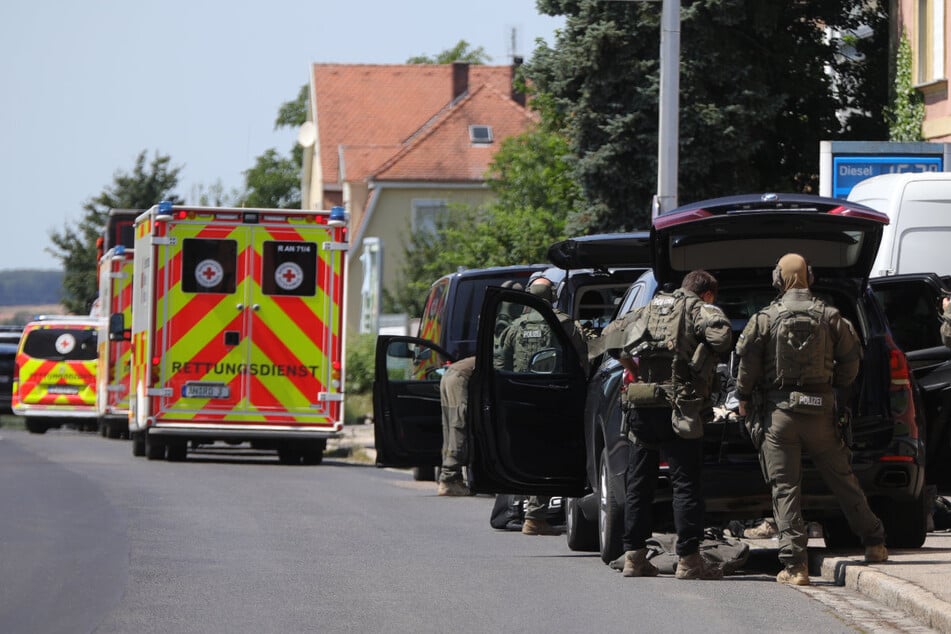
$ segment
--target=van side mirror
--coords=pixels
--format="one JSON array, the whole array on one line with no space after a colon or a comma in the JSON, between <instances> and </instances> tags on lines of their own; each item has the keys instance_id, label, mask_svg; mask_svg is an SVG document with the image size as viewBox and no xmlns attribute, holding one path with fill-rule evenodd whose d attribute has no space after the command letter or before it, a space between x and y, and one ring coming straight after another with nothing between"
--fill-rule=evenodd
<instances>
[{"instance_id":1,"label":"van side mirror","mask_svg":"<svg viewBox=\"0 0 951 634\"><path fill-rule=\"evenodd\" d=\"M109 341L127 341L131 339L130 332L125 328L124 317L123 313L112 313L109 318Z\"/></svg>"},{"instance_id":2,"label":"van side mirror","mask_svg":"<svg viewBox=\"0 0 951 634\"><path fill-rule=\"evenodd\" d=\"M529 364L529 371L536 374L551 374L560 368L561 364L561 356L560 351L554 348L546 348L535 353L531 358Z\"/></svg>"}]
</instances>

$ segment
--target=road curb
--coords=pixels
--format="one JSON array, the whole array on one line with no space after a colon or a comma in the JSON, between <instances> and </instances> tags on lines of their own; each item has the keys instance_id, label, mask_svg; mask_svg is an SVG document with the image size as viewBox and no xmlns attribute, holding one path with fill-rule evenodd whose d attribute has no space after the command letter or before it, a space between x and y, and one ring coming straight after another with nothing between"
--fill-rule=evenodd
<instances>
[{"instance_id":1,"label":"road curb","mask_svg":"<svg viewBox=\"0 0 951 634\"><path fill-rule=\"evenodd\" d=\"M930 592L911 582L894 577L857 559L845 557L820 557L816 563L822 578L860 593L884 605L904 612L919 620L922 624L943 632L951 632L951 606ZM887 567L888 563L880 565Z\"/></svg>"}]
</instances>

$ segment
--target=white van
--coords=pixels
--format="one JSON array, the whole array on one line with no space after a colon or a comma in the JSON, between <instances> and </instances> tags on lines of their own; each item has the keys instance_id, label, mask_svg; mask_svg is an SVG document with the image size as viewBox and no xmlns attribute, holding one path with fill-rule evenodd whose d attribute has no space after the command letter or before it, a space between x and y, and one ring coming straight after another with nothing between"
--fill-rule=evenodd
<instances>
[{"instance_id":1,"label":"white van","mask_svg":"<svg viewBox=\"0 0 951 634\"><path fill-rule=\"evenodd\" d=\"M951 239L951 172L922 172L918 173L884 174L861 181L854 186L847 199L864 204L888 215L891 223L885 227L879 250L871 271L872 278L907 273L933 272L943 276L951 275L951 259L947 252Z\"/></svg>"}]
</instances>

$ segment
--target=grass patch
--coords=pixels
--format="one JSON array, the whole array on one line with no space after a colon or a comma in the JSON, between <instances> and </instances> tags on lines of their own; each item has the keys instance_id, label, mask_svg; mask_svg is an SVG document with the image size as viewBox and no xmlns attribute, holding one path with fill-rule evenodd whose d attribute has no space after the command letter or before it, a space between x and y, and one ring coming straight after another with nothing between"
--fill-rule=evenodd
<instances>
[{"instance_id":1,"label":"grass patch","mask_svg":"<svg viewBox=\"0 0 951 634\"><path fill-rule=\"evenodd\" d=\"M373 407L373 402L372 391L360 393L346 393L344 400L344 425L362 424L367 416L372 417Z\"/></svg>"},{"instance_id":2,"label":"grass patch","mask_svg":"<svg viewBox=\"0 0 951 634\"><path fill-rule=\"evenodd\" d=\"M0 427L7 429L25 430L25 423L23 417L3 414L5 415L0 416Z\"/></svg>"}]
</instances>

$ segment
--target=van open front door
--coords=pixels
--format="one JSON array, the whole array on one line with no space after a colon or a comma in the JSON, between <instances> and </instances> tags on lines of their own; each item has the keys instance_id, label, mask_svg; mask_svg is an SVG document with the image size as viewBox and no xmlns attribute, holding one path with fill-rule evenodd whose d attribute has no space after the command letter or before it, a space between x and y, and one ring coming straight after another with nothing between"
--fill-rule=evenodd
<instances>
[{"instance_id":1,"label":"van open front door","mask_svg":"<svg viewBox=\"0 0 951 634\"><path fill-rule=\"evenodd\" d=\"M470 387L469 415L471 424L472 452L470 463L470 487L481 493L509 493L582 497L586 484L585 464L586 460L583 419L586 388L586 375L578 355L548 304L542 300L525 292L490 287L487 291L479 321L476 368ZM496 323L503 313L529 315L533 311L543 317L546 325L554 335L543 348L534 352L524 365L521 361L509 361L504 349L496 350ZM501 367L494 367L495 357Z\"/></svg>"},{"instance_id":2,"label":"van open front door","mask_svg":"<svg viewBox=\"0 0 951 634\"><path fill-rule=\"evenodd\" d=\"M380 336L377 340L375 363L375 378L373 392L376 459L377 466L403 468L429 466L436 467L441 464L442 441L441 411L439 385L446 368L453 360L445 350L424 339L402 336Z\"/></svg>"}]
</instances>

